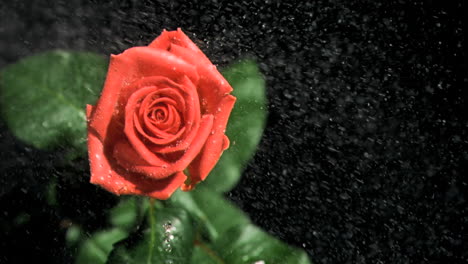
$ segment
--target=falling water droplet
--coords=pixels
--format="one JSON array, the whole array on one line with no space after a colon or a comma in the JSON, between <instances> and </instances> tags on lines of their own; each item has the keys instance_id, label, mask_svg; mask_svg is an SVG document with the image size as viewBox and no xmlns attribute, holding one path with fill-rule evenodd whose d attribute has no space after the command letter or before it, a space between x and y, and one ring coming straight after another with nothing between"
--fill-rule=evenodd
<instances>
[{"instance_id":1,"label":"falling water droplet","mask_svg":"<svg viewBox=\"0 0 468 264\"><path fill-rule=\"evenodd\" d=\"M167 222L163 224L164 232L164 236L163 249L168 253L172 251L172 247L171 243L174 238L174 236L171 232L175 231L175 228L169 220L168 222Z\"/></svg>"}]
</instances>

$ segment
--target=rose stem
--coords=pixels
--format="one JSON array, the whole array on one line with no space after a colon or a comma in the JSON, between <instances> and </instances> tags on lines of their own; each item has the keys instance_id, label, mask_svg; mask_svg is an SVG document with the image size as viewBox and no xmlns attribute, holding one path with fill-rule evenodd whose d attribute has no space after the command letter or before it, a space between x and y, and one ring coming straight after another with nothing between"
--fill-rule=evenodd
<instances>
[{"instance_id":1,"label":"rose stem","mask_svg":"<svg viewBox=\"0 0 468 264\"><path fill-rule=\"evenodd\" d=\"M154 206L154 200L153 198L149 198L149 204L150 202L149 211L149 215L148 215L150 223L150 240L148 256L147 260L147 264L151 264L152 260L152 258L155 242L155 225Z\"/></svg>"}]
</instances>

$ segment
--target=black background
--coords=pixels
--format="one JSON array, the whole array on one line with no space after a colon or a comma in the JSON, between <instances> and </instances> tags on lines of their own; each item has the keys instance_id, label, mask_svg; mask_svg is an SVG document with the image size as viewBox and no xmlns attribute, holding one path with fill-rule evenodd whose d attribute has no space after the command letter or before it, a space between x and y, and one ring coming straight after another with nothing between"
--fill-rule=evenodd
<instances>
[{"instance_id":1,"label":"black background","mask_svg":"<svg viewBox=\"0 0 468 264\"><path fill-rule=\"evenodd\" d=\"M468 261L467 169L468 149L468 73L466 40L468 9L464 1L271 1L192 1L188 3L169 1L116 1L110 2L74 0L70 1L2 1L0 9L0 67L37 52L58 48L92 51L104 54L119 53L132 46L147 44L165 29L182 28L219 67L225 66L239 58L250 56L257 60L266 79L269 116L266 130L256 155L248 167L239 185L228 196L249 214L255 223L281 239L306 250L315 263L460 263ZM104 213L115 203L115 197L87 183L89 177L86 159L71 168L53 166L62 152L41 152L16 141L0 119L0 207L0 263L20 263L33 260L49 263L69 263L71 254L65 247L64 233L71 219L91 230L97 230L105 221ZM57 179L59 200L64 206L58 211L46 206L43 190L51 178ZM84 175L77 180L75 173Z\"/></svg>"}]
</instances>

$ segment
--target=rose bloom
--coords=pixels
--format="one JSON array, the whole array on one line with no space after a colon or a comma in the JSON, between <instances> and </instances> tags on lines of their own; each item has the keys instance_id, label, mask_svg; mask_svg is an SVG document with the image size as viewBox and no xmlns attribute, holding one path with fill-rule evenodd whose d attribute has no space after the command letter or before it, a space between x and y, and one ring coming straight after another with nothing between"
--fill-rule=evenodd
<instances>
[{"instance_id":1,"label":"rose bloom","mask_svg":"<svg viewBox=\"0 0 468 264\"><path fill-rule=\"evenodd\" d=\"M233 89L206 56L179 28L177 31L165 31L148 46L131 48L118 55L112 55L103 91L95 106L87 105L88 131L88 144L91 173L91 183L96 184L117 195L126 194L144 195L158 199L168 199L179 186L184 191L190 190L199 182L205 179L229 144L229 140L224 133L229 116L236 99L230 93Z\"/></svg>"}]
</instances>

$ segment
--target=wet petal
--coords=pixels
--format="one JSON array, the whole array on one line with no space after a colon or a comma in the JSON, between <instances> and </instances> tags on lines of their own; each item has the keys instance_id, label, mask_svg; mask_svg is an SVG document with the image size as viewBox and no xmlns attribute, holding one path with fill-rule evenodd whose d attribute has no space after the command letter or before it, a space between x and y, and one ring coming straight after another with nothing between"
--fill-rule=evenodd
<instances>
[{"instance_id":1,"label":"wet petal","mask_svg":"<svg viewBox=\"0 0 468 264\"><path fill-rule=\"evenodd\" d=\"M219 159L222 153L228 145L225 139L225 128L231 111L236 99L233 96L229 95L223 98L219 106L222 109L215 118L213 125L212 134L208 138L205 145L200 153L189 166L189 170L192 184L195 184L200 181L204 180L215 165Z\"/></svg>"}]
</instances>

